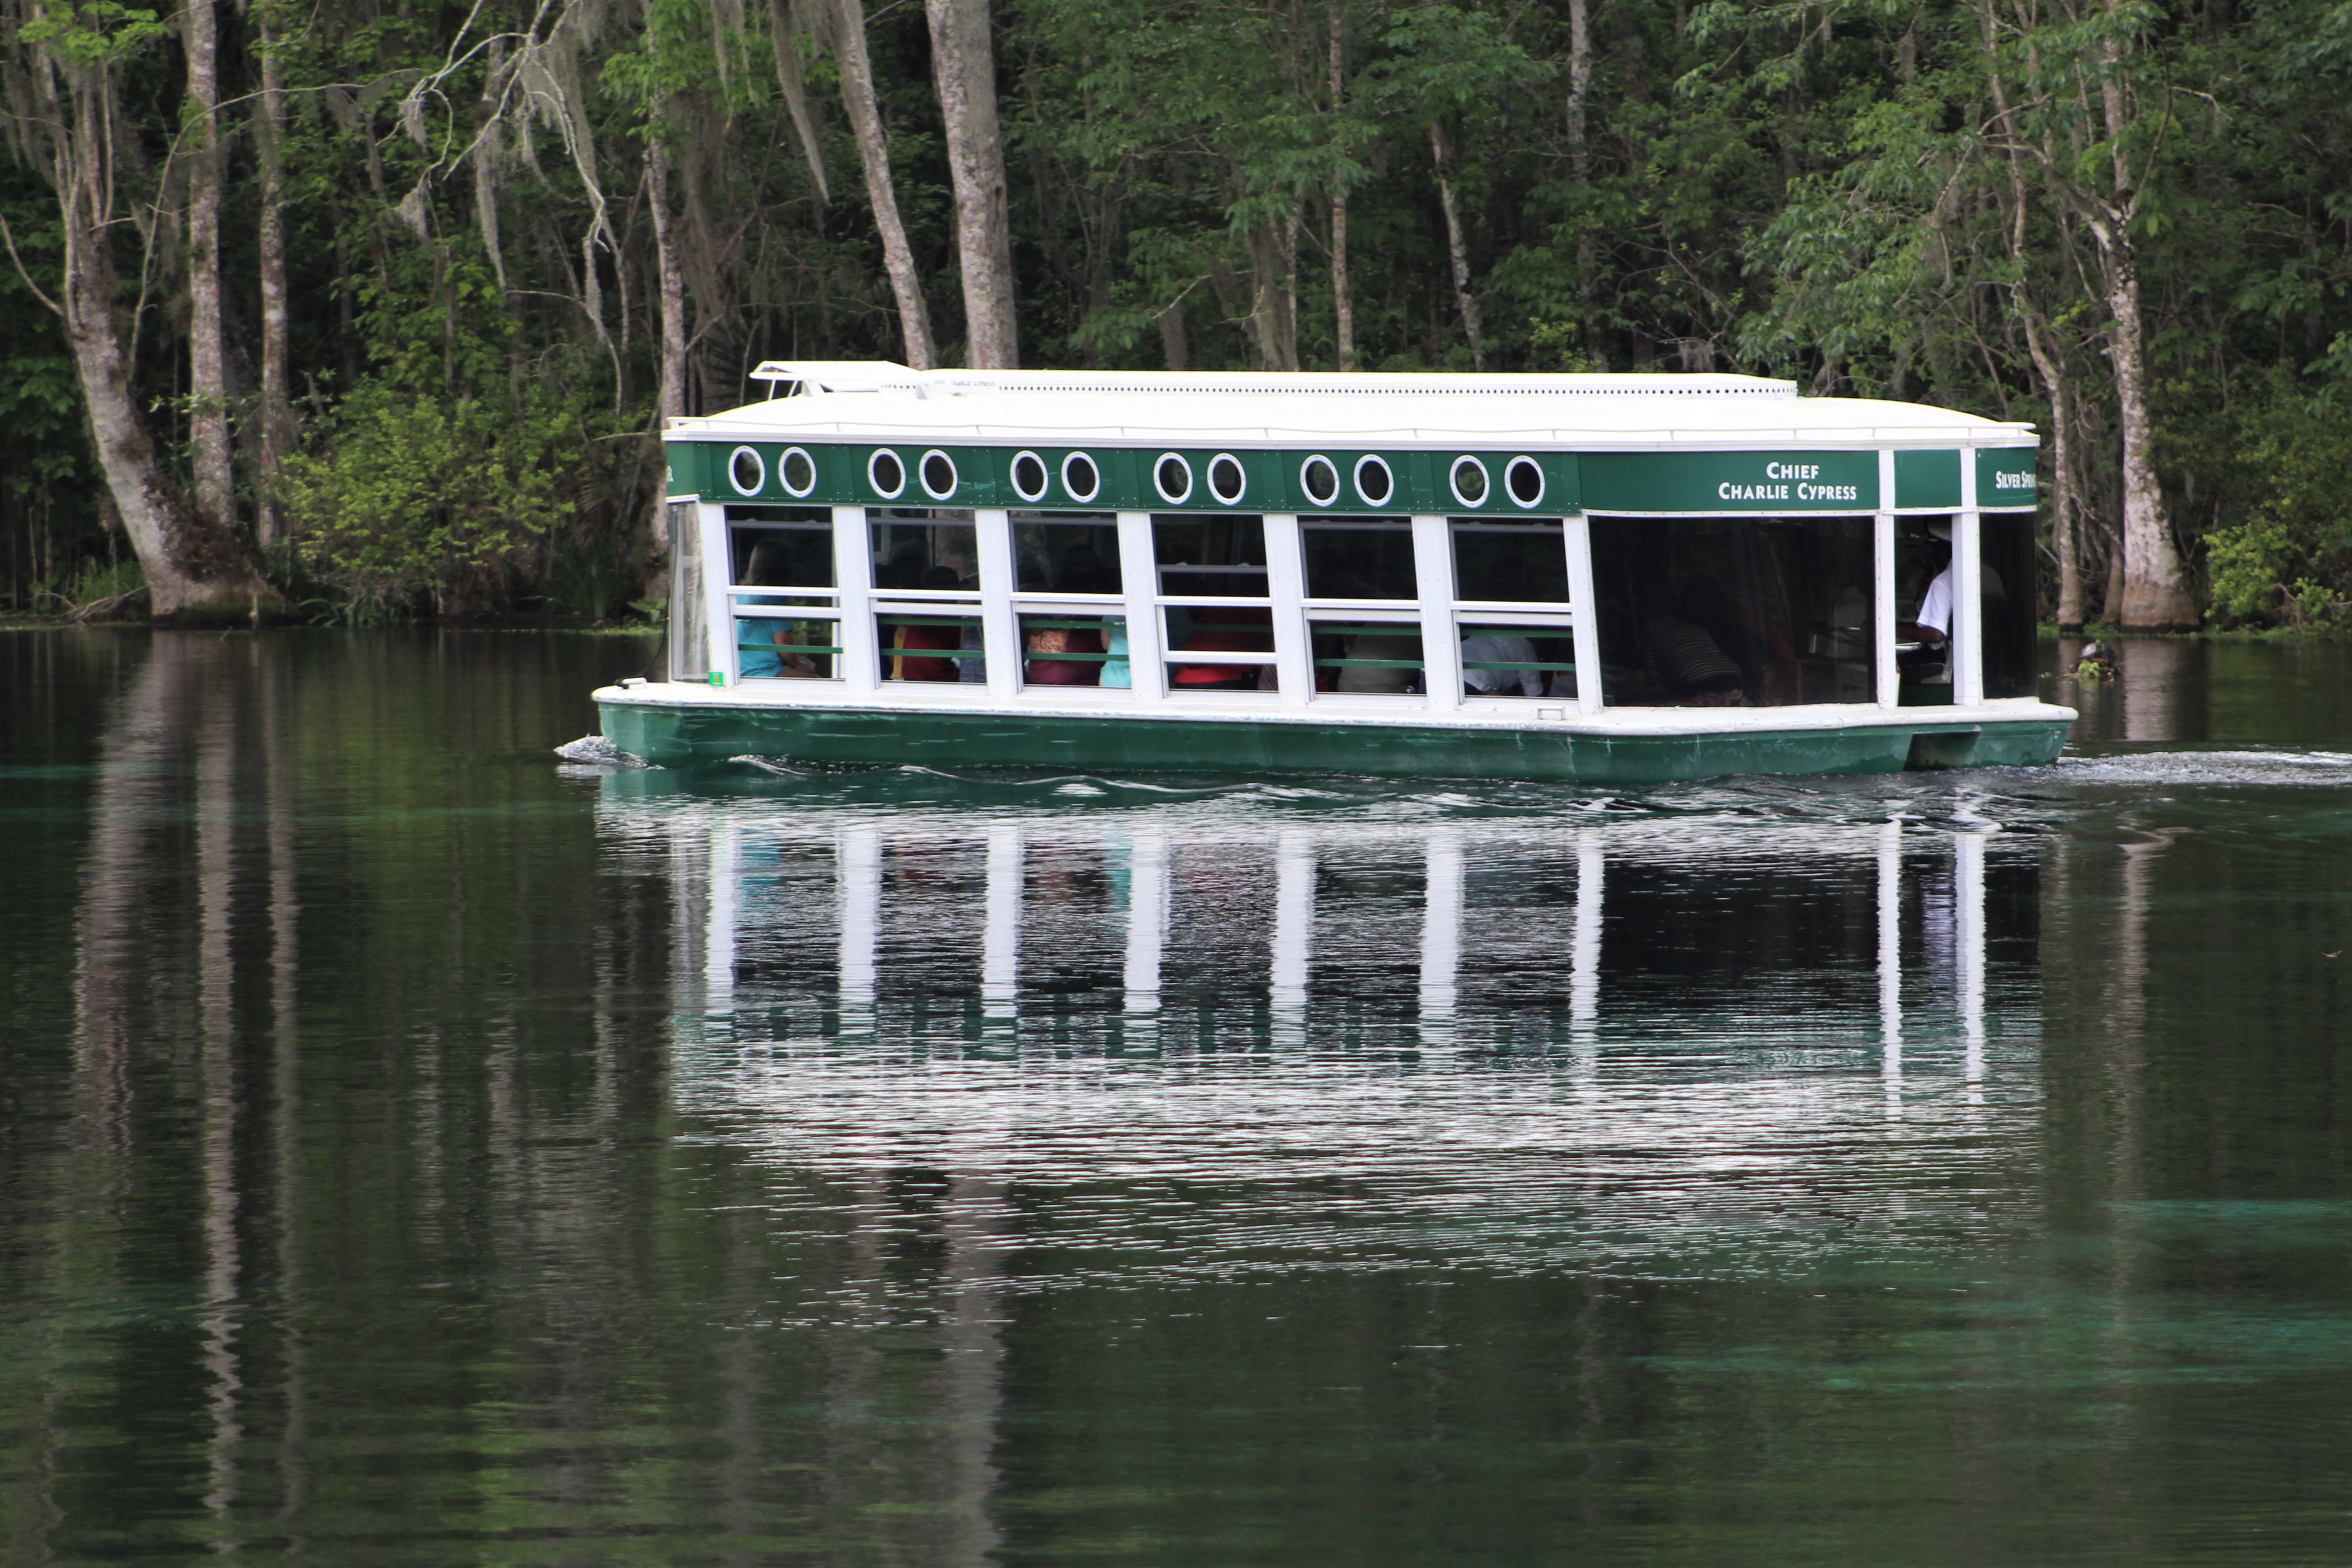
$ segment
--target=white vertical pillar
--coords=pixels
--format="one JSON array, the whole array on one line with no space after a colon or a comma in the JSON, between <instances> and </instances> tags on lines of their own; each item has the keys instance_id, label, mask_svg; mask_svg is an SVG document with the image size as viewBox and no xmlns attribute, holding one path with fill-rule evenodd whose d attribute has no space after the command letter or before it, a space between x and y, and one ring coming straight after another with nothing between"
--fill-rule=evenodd
<instances>
[{"instance_id":1,"label":"white vertical pillar","mask_svg":"<svg viewBox=\"0 0 2352 1568\"><path fill-rule=\"evenodd\" d=\"M1432 834L1426 848L1426 884L1419 992L1420 1020L1424 1032L1451 1033L1456 1016L1462 924L1465 896L1465 856L1460 838L1451 831L1439 831Z\"/></svg>"},{"instance_id":2,"label":"white vertical pillar","mask_svg":"<svg viewBox=\"0 0 2352 1568\"><path fill-rule=\"evenodd\" d=\"M722 672L727 687L733 688L740 681L735 626L727 590L732 580L732 562L722 504L703 503L698 507L698 519L700 529L703 564L702 589L708 611L709 669Z\"/></svg>"},{"instance_id":3,"label":"white vertical pillar","mask_svg":"<svg viewBox=\"0 0 2352 1568\"><path fill-rule=\"evenodd\" d=\"M1986 1018L1985 836L1971 832L1955 836L1955 915L1958 930L1957 978L1964 1042L1963 1074L1970 1104L1979 1103L1984 1067Z\"/></svg>"},{"instance_id":4,"label":"white vertical pillar","mask_svg":"<svg viewBox=\"0 0 2352 1568\"><path fill-rule=\"evenodd\" d=\"M1563 519L1563 538L1568 565L1568 579L1573 616L1572 637L1577 674L1577 704L1580 713L1597 713L1602 708L1604 698L1598 633L1598 607L1593 583L1589 519L1580 511Z\"/></svg>"},{"instance_id":5,"label":"white vertical pillar","mask_svg":"<svg viewBox=\"0 0 2352 1568\"><path fill-rule=\"evenodd\" d=\"M988 693L992 700L1010 701L1016 697L1022 683L1024 659L1018 621L1013 606L1015 569L1008 511L999 508L980 508L974 512Z\"/></svg>"},{"instance_id":6,"label":"white vertical pillar","mask_svg":"<svg viewBox=\"0 0 2352 1568\"><path fill-rule=\"evenodd\" d=\"M1881 510L1874 518L1873 636L1875 702L1881 709L1899 706L1900 674L1896 664L1897 590L1896 520L1891 510L1895 500L1893 452L1879 453Z\"/></svg>"},{"instance_id":7,"label":"white vertical pillar","mask_svg":"<svg viewBox=\"0 0 2352 1568\"><path fill-rule=\"evenodd\" d=\"M1164 834L1156 829L1138 829L1131 839L1127 944L1124 972L1125 1010L1130 1014L1155 1014L1160 1010L1162 959L1168 918L1170 845Z\"/></svg>"},{"instance_id":8,"label":"white vertical pillar","mask_svg":"<svg viewBox=\"0 0 2352 1568\"><path fill-rule=\"evenodd\" d=\"M1973 704L1982 701L1980 513L1978 507L1975 451L1966 448L1962 454L1962 510L1955 516L1952 538L1954 604L1951 667L1954 703Z\"/></svg>"},{"instance_id":9,"label":"white vertical pillar","mask_svg":"<svg viewBox=\"0 0 2352 1568\"><path fill-rule=\"evenodd\" d=\"M871 601L873 584L871 534L864 507L835 507L834 510L834 556L841 616L836 642L843 649L839 669L845 692L872 694L879 685L878 649Z\"/></svg>"},{"instance_id":10,"label":"white vertical pillar","mask_svg":"<svg viewBox=\"0 0 2352 1568\"><path fill-rule=\"evenodd\" d=\"M1604 890L1604 857L1599 835L1588 831L1578 838L1578 877L1571 927L1570 1016L1573 1040L1581 1047L1594 1042L1597 1025Z\"/></svg>"},{"instance_id":11,"label":"white vertical pillar","mask_svg":"<svg viewBox=\"0 0 2352 1568\"><path fill-rule=\"evenodd\" d=\"M1900 932L1902 825L1891 820L1878 830L1876 864L1879 1002L1882 1040L1882 1072L1889 1120L1900 1120L1902 1082L1901 943Z\"/></svg>"},{"instance_id":12,"label":"white vertical pillar","mask_svg":"<svg viewBox=\"0 0 2352 1568\"><path fill-rule=\"evenodd\" d=\"M1012 1021L1016 1012L1019 921L1025 868L1022 829L1015 823L998 823L988 830L985 871L982 993L984 1016L992 1020Z\"/></svg>"},{"instance_id":13,"label":"white vertical pillar","mask_svg":"<svg viewBox=\"0 0 2352 1568\"><path fill-rule=\"evenodd\" d=\"M852 827L842 831L836 850L839 904L839 940L837 978L842 1033L847 1034L869 1032L876 999L883 863L881 833L874 827Z\"/></svg>"},{"instance_id":14,"label":"white vertical pillar","mask_svg":"<svg viewBox=\"0 0 2352 1568\"><path fill-rule=\"evenodd\" d=\"M1414 516L1412 520L1427 706L1442 713L1460 708L1463 694L1459 635L1454 627L1453 603L1456 595L1449 522L1444 516Z\"/></svg>"},{"instance_id":15,"label":"white vertical pillar","mask_svg":"<svg viewBox=\"0 0 2352 1568\"><path fill-rule=\"evenodd\" d=\"M1131 687L1138 698L1160 698L1167 695L1167 673L1164 653L1164 626L1157 602L1159 580L1150 513L1123 511L1118 517L1122 593L1126 601Z\"/></svg>"},{"instance_id":16,"label":"white vertical pillar","mask_svg":"<svg viewBox=\"0 0 2352 1568\"><path fill-rule=\"evenodd\" d=\"M1276 665L1281 700L1286 704L1303 704L1312 700L1315 683L1307 622L1302 601L1306 595L1302 532L1297 515L1267 514L1263 520Z\"/></svg>"},{"instance_id":17,"label":"white vertical pillar","mask_svg":"<svg viewBox=\"0 0 2352 1568\"><path fill-rule=\"evenodd\" d=\"M1283 831L1276 849L1276 883L1270 972L1270 1003L1276 1040L1303 1040L1311 959L1311 942L1315 908L1316 858L1312 836L1300 829Z\"/></svg>"}]
</instances>

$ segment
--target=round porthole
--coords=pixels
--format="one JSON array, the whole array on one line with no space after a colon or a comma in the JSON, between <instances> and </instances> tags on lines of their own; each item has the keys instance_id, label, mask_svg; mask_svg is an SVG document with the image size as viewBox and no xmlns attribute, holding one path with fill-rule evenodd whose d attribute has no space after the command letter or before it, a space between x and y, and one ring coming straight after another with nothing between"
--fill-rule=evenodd
<instances>
[{"instance_id":1,"label":"round porthole","mask_svg":"<svg viewBox=\"0 0 2352 1568\"><path fill-rule=\"evenodd\" d=\"M1011 480L1013 490L1024 500L1034 504L1045 497L1049 476L1045 462L1034 453L1024 451L1016 455L1011 465Z\"/></svg>"},{"instance_id":2,"label":"round porthole","mask_svg":"<svg viewBox=\"0 0 2352 1568\"><path fill-rule=\"evenodd\" d=\"M923 489L932 499L944 501L952 497L956 490L959 477L954 462L945 452L935 449L925 454L919 462L919 472Z\"/></svg>"},{"instance_id":3,"label":"round porthole","mask_svg":"<svg viewBox=\"0 0 2352 1568\"><path fill-rule=\"evenodd\" d=\"M1207 469L1207 484L1213 497L1221 503L1230 506L1241 501L1246 486L1246 476L1242 465L1232 455L1220 455L1212 458Z\"/></svg>"},{"instance_id":4,"label":"round porthole","mask_svg":"<svg viewBox=\"0 0 2352 1568\"><path fill-rule=\"evenodd\" d=\"M1393 486L1392 474L1385 461L1377 455L1368 455L1360 459L1354 468L1354 481L1358 495L1367 505L1378 507L1385 504L1392 494Z\"/></svg>"},{"instance_id":5,"label":"round porthole","mask_svg":"<svg viewBox=\"0 0 2352 1568\"><path fill-rule=\"evenodd\" d=\"M1506 487L1515 504L1523 508L1530 508L1540 503L1545 494L1546 483L1542 467L1531 457L1522 455L1512 458L1506 468Z\"/></svg>"},{"instance_id":6,"label":"round porthole","mask_svg":"<svg viewBox=\"0 0 2352 1568\"><path fill-rule=\"evenodd\" d=\"M1160 497L1170 504L1181 504L1189 498L1192 486L1192 476L1189 465L1179 455L1171 453L1161 455L1153 467L1154 485Z\"/></svg>"},{"instance_id":7,"label":"round porthole","mask_svg":"<svg viewBox=\"0 0 2352 1568\"><path fill-rule=\"evenodd\" d=\"M895 498L904 491L907 477L904 465L896 454L887 449L875 451L869 460L868 470L869 484L875 493L886 499Z\"/></svg>"},{"instance_id":8,"label":"round porthole","mask_svg":"<svg viewBox=\"0 0 2352 1568\"><path fill-rule=\"evenodd\" d=\"M1081 503L1093 502L1099 491L1101 476L1092 458L1082 453L1073 453L1064 458L1061 472L1063 488L1071 499Z\"/></svg>"},{"instance_id":9,"label":"round porthole","mask_svg":"<svg viewBox=\"0 0 2352 1568\"><path fill-rule=\"evenodd\" d=\"M1316 455L1308 458L1302 464L1299 476L1302 491L1316 504L1328 507L1337 498L1339 487L1339 477L1335 465L1327 457Z\"/></svg>"},{"instance_id":10,"label":"round porthole","mask_svg":"<svg viewBox=\"0 0 2352 1568\"><path fill-rule=\"evenodd\" d=\"M1489 487L1488 476L1483 465L1476 458L1465 455L1456 458L1450 470L1450 481L1454 496L1463 507L1474 508L1479 507L1487 497Z\"/></svg>"},{"instance_id":11,"label":"round porthole","mask_svg":"<svg viewBox=\"0 0 2352 1568\"><path fill-rule=\"evenodd\" d=\"M803 449L794 446L783 454L779 464L779 478L784 489L794 497L805 497L814 489L816 482L816 470L812 457Z\"/></svg>"},{"instance_id":12,"label":"round porthole","mask_svg":"<svg viewBox=\"0 0 2352 1568\"><path fill-rule=\"evenodd\" d=\"M764 462L757 452L747 446L740 446L730 455L728 474L731 486L741 495L749 497L758 495L764 486L766 476Z\"/></svg>"}]
</instances>

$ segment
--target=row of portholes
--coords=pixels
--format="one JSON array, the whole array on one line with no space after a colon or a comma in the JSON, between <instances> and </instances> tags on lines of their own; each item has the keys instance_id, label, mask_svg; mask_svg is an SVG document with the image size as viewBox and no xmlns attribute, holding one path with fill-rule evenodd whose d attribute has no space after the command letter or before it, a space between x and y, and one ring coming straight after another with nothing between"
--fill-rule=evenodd
<instances>
[{"instance_id":1,"label":"row of portholes","mask_svg":"<svg viewBox=\"0 0 2352 1568\"><path fill-rule=\"evenodd\" d=\"M1541 504L1547 486L1540 465L1521 455L1505 464L1504 490L1516 507L1528 510ZM1492 488L1486 464L1477 457L1458 456L1449 469L1449 485L1456 501L1468 509L1484 506ZM1376 455L1358 458L1352 475L1355 495L1365 506L1384 507L1394 494L1394 477L1386 461ZM1248 476L1234 455L1220 453L1207 461L1206 485L1211 495L1221 506L1236 506L1245 497ZM1170 505L1183 505L1192 495L1195 478L1189 460L1171 452L1159 457L1152 469L1154 489ZM953 498L961 480L953 458L935 448L919 458L915 472L924 492L936 502ZM1299 470L1300 489L1315 505L1330 506L1339 497L1341 474L1330 458L1318 455L1305 459ZM1085 453L1072 453L1063 459L1060 475L1065 494L1080 504L1091 503L1100 492L1100 469ZM868 481L876 494L893 500L906 490L908 476L905 464L894 451L875 450L868 462ZM817 478L814 462L803 449L792 446L779 457L777 477L782 488L796 499L813 493ZM1023 500L1035 504L1045 497L1049 468L1038 454L1024 451L1013 456L1011 476L1013 488ZM766 464L753 448L740 445L730 455L728 474L734 488L746 497L758 495L766 484Z\"/></svg>"}]
</instances>

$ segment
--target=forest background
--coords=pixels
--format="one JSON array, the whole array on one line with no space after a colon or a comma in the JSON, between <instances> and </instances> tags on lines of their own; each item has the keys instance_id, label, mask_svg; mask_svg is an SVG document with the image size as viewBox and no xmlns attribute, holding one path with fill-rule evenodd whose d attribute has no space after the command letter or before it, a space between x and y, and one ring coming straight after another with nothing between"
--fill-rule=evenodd
<instances>
[{"instance_id":1,"label":"forest background","mask_svg":"<svg viewBox=\"0 0 2352 1568\"><path fill-rule=\"evenodd\" d=\"M2 159L0 605L184 617L658 613L660 418L738 405L764 357L1147 369L1747 371L1793 377L1809 392L1915 399L2041 426L2044 618L2144 626L2330 623L2352 606L2352 0L1583 0L1397 5L1355 0L188 0L175 11L98 0L0 0L8 157Z\"/></svg>"}]
</instances>

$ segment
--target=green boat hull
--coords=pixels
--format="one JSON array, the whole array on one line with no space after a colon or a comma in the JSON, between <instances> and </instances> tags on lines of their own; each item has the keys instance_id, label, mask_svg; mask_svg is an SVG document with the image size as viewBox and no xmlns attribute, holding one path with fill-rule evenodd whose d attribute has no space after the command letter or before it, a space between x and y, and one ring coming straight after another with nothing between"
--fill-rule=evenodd
<instances>
[{"instance_id":1,"label":"green boat hull","mask_svg":"<svg viewBox=\"0 0 2352 1568\"><path fill-rule=\"evenodd\" d=\"M675 767L750 755L824 763L914 765L950 769L980 766L1038 768L1090 773L1148 770L1252 773L1339 773L1399 778L1452 778L1633 786L1739 774L1848 774L1894 772L1908 767L1972 767L2047 763L2057 757L2068 727L2044 718L2010 723L1922 724L1667 736L1570 732L1557 727L1491 728L1047 715L884 712L639 703L600 702L602 731L618 748L658 765Z\"/></svg>"}]
</instances>

